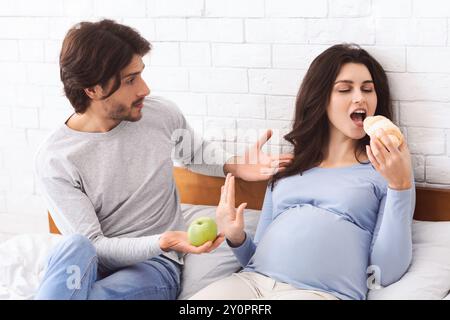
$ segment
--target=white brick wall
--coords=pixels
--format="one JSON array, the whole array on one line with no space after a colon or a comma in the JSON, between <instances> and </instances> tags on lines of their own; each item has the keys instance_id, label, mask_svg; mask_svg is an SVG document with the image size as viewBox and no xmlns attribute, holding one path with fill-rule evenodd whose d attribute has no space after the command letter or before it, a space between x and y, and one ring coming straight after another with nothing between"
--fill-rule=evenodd
<instances>
[{"instance_id":1,"label":"white brick wall","mask_svg":"<svg viewBox=\"0 0 450 320\"><path fill-rule=\"evenodd\" d=\"M226 141L225 148L241 152L257 137L247 130L255 127L262 132L269 127L276 131L269 147L275 152L289 148L280 137L289 130L294 112L295 95L311 60L330 45L342 42L358 42L378 59L388 73L394 99L394 117L407 136L412 155L416 181L421 184L450 187L450 2L444 0L196 0L4 0L0 8L0 95L0 233L46 231L45 205L39 196L32 170L32 158L38 146L73 110L62 94L57 62L62 39L70 26L81 20L95 21L102 17L109 17L134 27L154 45L154 51L145 60L147 66L144 75L153 93L163 95L175 101L186 115L192 127L207 138Z\"/></svg>"},{"instance_id":2,"label":"white brick wall","mask_svg":"<svg viewBox=\"0 0 450 320\"><path fill-rule=\"evenodd\" d=\"M229 0L225 1L219 0L205 0L205 16L210 17L238 17L242 18L257 17L264 17L264 0L249 0L245 1L237 0Z\"/></svg>"},{"instance_id":3,"label":"white brick wall","mask_svg":"<svg viewBox=\"0 0 450 320\"><path fill-rule=\"evenodd\" d=\"M382 17L386 18L388 17L393 18L410 17L412 12L412 2L414 1L408 0L398 0L394 1L386 0L377 0L372 2L373 9L373 13L375 17Z\"/></svg>"}]
</instances>

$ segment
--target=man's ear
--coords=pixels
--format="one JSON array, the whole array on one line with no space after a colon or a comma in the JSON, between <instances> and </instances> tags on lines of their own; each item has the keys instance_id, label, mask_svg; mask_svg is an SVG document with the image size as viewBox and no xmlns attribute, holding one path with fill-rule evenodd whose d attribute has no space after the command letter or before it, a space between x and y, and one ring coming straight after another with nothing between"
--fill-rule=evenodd
<instances>
[{"instance_id":1,"label":"man's ear","mask_svg":"<svg viewBox=\"0 0 450 320\"><path fill-rule=\"evenodd\" d=\"M103 88L99 85L95 85L94 87L86 88L84 90L86 94L90 99L95 100L100 100L103 96Z\"/></svg>"}]
</instances>

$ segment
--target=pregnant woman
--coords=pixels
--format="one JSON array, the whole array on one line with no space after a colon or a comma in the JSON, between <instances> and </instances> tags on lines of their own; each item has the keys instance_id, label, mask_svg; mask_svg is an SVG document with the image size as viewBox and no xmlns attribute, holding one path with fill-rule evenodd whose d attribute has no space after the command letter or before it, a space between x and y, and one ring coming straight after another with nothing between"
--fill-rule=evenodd
<instances>
[{"instance_id":1,"label":"pregnant woman","mask_svg":"<svg viewBox=\"0 0 450 320\"><path fill-rule=\"evenodd\" d=\"M243 214L245 203L235 209L234 176L227 175L216 214L218 224L243 269L202 289L191 299L365 299L369 288L386 286L400 279L410 265L412 253L411 225L415 204L415 189L410 156L406 141L396 148L382 129L370 138L363 129L364 117L378 115L392 119L391 100L387 77L381 65L366 51L355 45L336 45L326 50L313 61L298 91L293 129L284 137L294 146L294 161L285 170L274 175L267 188L260 219L254 239L250 238L244 231Z\"/></svg>"}]
</instances>

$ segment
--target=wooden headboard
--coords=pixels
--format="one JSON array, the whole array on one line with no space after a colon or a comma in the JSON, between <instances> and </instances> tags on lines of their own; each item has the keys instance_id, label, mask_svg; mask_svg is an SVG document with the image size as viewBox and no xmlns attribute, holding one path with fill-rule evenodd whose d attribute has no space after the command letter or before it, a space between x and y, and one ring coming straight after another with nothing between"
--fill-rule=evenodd
<instances>
[{"instance_id":1,"label":"wooden headboard","mask_svg":"<svg viewBox=\"0 0 450 320\"><path fill-rule=\"evenodd\" d=\"M194 173L182 168L175 167L173 173L181 199L181 203L185 203L203 205L217 205L220 197L220 188L224 182L224 178L204 176L200 174ZM427 221L450 221L450 189L425 188L416 187L416 207L413 219ZM247 202L247 208L261 210L266 188L268 182L247 182L236 178L236 204ZM49 220L50 232L55 233L59 232L49 213Z\"/></svg>"}]
</instances>

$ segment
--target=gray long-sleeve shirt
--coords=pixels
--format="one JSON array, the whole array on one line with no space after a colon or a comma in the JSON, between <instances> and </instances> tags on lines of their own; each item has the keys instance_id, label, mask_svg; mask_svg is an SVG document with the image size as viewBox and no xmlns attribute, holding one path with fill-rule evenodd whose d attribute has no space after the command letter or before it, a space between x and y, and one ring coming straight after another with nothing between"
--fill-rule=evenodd
<instances>
[{"instance_id":1,"label":"gray long-sleeve shirt","mask_svg":"<svg viewBox=\"0 0 450 320\"><path fill-rule=\"evenodd\" d=\"M50 212L58 228L63 235L78 233L88 237L94 244L102 267L112 270L144 261L156 255L163 254L182 264L182 255L174 252L164 253L159 246L159 235L168 230L185 230L185 223L181 214L178 195L172 173L174 160L197 172L209 175L223 176L223 164L232 156L221 148L196 136L177 107L171 102L158 97L146 98L140 121L135 122L123 121L107 133L91 133L76 131L63 124L42 144L36 155L35 162L35 169L38 185Z\"/></svg>"}]
</instances>

